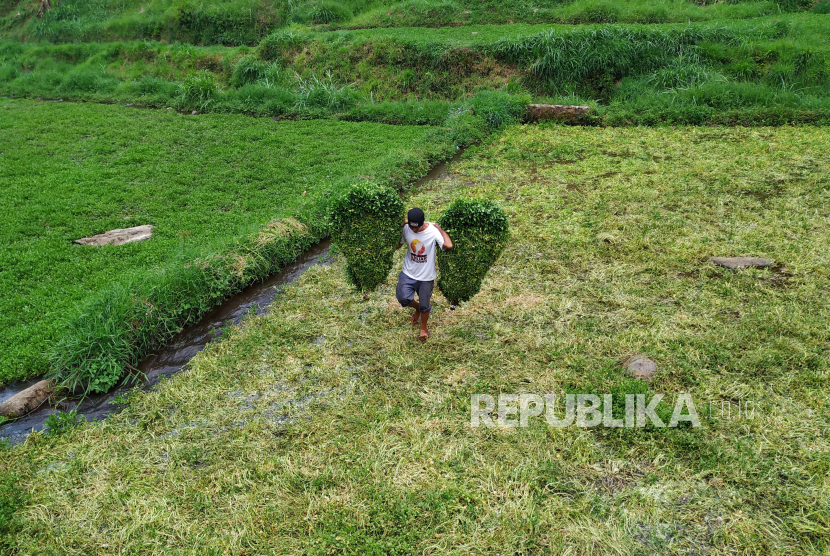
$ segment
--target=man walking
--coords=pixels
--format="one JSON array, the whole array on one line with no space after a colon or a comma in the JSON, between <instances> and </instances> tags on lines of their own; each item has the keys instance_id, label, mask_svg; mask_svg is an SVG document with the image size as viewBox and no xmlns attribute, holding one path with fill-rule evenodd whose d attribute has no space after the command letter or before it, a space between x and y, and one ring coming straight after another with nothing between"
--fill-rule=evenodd
<instances>
[{"instance_id":1,"label":"man walking","mask_svg":"<svg viewBox=\"0 0 830 556\"><path fill-rule=\"evenodd\" d=\"M403 227L401 243L397 246L407 245L407 252L404 260L403 271L399 274L396 292L396 297L403 307L411 307L415 309L411 321L413 325L420 323L419 339L424 342L430 335L427 329L427 323L431 307L430 301L433 290L436 273L435 244L439 244L442 250L451 249L453 245L451 239L437 223L425 222L424 212L419 208L413 208L408 213L407 222ZM419 297L417 303L414 298L416 291Z\"/></svg>"}]
</instances>

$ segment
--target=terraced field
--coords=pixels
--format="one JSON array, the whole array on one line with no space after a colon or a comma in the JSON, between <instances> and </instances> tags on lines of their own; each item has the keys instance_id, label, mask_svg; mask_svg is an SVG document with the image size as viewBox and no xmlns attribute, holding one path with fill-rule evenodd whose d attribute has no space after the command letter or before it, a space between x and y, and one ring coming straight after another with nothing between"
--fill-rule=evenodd
<instances>
[{"instance_id":1,"label":"terraced field","mask_svg":"<svg viewBox=\"0 0 830 556\"><path fill-rule=\"evenodd\" d=\"M57 390L32 414L44 428L13 447L0 440L0 554L827 554L830 548L830 443L828 301L830 66L829 0L698 2L683 0L408 0L216 0L0 0L0 311L0 388L15 380L51 377ZM436 289L429 340L422 344L394 295L394 275L367 297L347 285L342 252L281 290L267 315L250 315L154 389L111 390L127 377L140 383L137 362L226 298L276 272L332 229L331 202L357 182L388 187L435 221L455 199L490 199L508 214L511 241L477 295L453 311ZM543 415L539 400L594 399L601 424L585 426L585 406L569 426L553 426L559 410ZM90 247L72 243L81 237L140 224L155 225L152 239L118 246ZM80 392L109 392L121 410L100 422L86 422L74 409ZM576 119L531 124L530 103L579 105L589 109ZM629 400L658 400L665 399L642 426L627 426ZM500 403L495 427L472 425L488 395ZM679 399L693 403L696 417L665 428ZM726 269L712 257L762 258L761 267ZM419 183L433 166L455 155L448 172Z\"/></svg>"}]
</instances>

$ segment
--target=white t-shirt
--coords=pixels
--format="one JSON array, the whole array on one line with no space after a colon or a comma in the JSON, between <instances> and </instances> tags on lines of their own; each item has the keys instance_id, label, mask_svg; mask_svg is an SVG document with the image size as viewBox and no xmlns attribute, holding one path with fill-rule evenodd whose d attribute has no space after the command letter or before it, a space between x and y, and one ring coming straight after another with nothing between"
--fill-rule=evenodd
<instances>
[{"instance_id":1,"label":"white t-shirt","mask_svg":"<svg viewBox=\"0 0 830 556\"><path fill-rule=\"evenodd\" d=\"M435 279L436 275L435 247L436 243L443 249L444 241L443 236L434 225L429 224L425 230L415 233L406 224L403 228L401 243L407 244L407 252L404 259L403 270L404 274L417 281L430 281Z\"/></svg>"}]
</instances>

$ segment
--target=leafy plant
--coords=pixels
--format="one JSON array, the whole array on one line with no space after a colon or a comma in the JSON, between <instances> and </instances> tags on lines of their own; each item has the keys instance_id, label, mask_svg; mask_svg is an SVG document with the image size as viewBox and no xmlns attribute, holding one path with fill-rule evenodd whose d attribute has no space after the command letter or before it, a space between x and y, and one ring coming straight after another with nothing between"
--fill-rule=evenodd
<instances>
[{"instance_id":1,"label":"leafy plant","mask_svg":"<svg viewBox=\"0 0 830 556\"><path fill-rule=\"evenodd\" d=\"M459 199L454 202L439 219L439 223L453 240L453 248L438 254L439 279L437 284L443 295L454 305L462 301L467 301L479 292L483 278L498 258L506 245L509 237L509 227L507 217L501 208L490 200L473 200Z\"/></svg>"},{"instance_id":2,"label":"leafy plant","mask_svg":"<svg viewBox=\"0 0 830 556\"><path fill-rule=\"evenodd\" d=\"M68 412L59 412L47 416L45 422L47 432L45 433L50 436L59 436L75 428L85 421L83 417L78 415L76 410L72 410Z\"/></svg>"},{"instance_id":3,"label":"leafy plant","mask_svg":"<svg viewBox=\"0 0 830 556\"><path fill-rule=\"evenodd\" d=\"M396 247L400 240L405 206L393 189L366 182L351 186L347 192L333 203L330 215L333 242L346 258L346 271L349 282L359 291L371 291L386 279L393 264L393 255Z\"/></svg>"}]
</instances>

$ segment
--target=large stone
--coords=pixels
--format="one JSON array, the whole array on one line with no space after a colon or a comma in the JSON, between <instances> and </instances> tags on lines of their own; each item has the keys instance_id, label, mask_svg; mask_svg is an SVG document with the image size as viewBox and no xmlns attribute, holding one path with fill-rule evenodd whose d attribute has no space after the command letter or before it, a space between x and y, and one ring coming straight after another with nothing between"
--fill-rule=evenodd
<instances>
[{"instance_id":1,"label":"large stone","mask_svg":"<svg viewBox=\"0 0 830 556\"><path fill-rule=\"evenodd\" d=\"M0 416L14 418L23 416L33 411L43 404L50 396L53 392L54 386L52 382L48 380L42 380L13 396L0 404Z\"/></svg>"},{"instance_id":2,"label":"large stone","mask_svg":"<svg viewBox=\"0 0 830 556\"><path fill-rule=\"evenodd\" d=\"M154 225L144 225L125 229L116 229L97 235L76 240L75 243L82 245L98 246L109 245L120 245L125 243L149 239L152 235Z\"/></svg>"},{"instance_id":3,"label":"large stone","mask_svg":"<svg viewBox=\"0 0 830 556\"><path fill-rule=\"evenodd\" d=\"M623 364L630 373L633 378L644 380L648 380L652 378L657 371L656 363L643 355L637 354L626 359Z\"/></svg>"},{"instance_id":4,"label":"large stone","mask_svg":"<svg viewBox=\"0 0 830 556\"><path fill-rule=\"evenodd\" d=\"M564 105L536 104L529 104L527 108L527 119L531 121L535 121L555 119L573 119L588 114L590 110L590 106Z\"/></svg>"},{"instance_id":5,"label":"large stone","mask_svg":"<svg viewBox=\"0 0 830 556\"><path fill-rule=\"evenodd\" d=\"M716 264L731 269L740 269L752 267L767 267L772 266L774 261L770 259L754 257L713 257L709 259Z\"/></svg>"}]
</instances>

